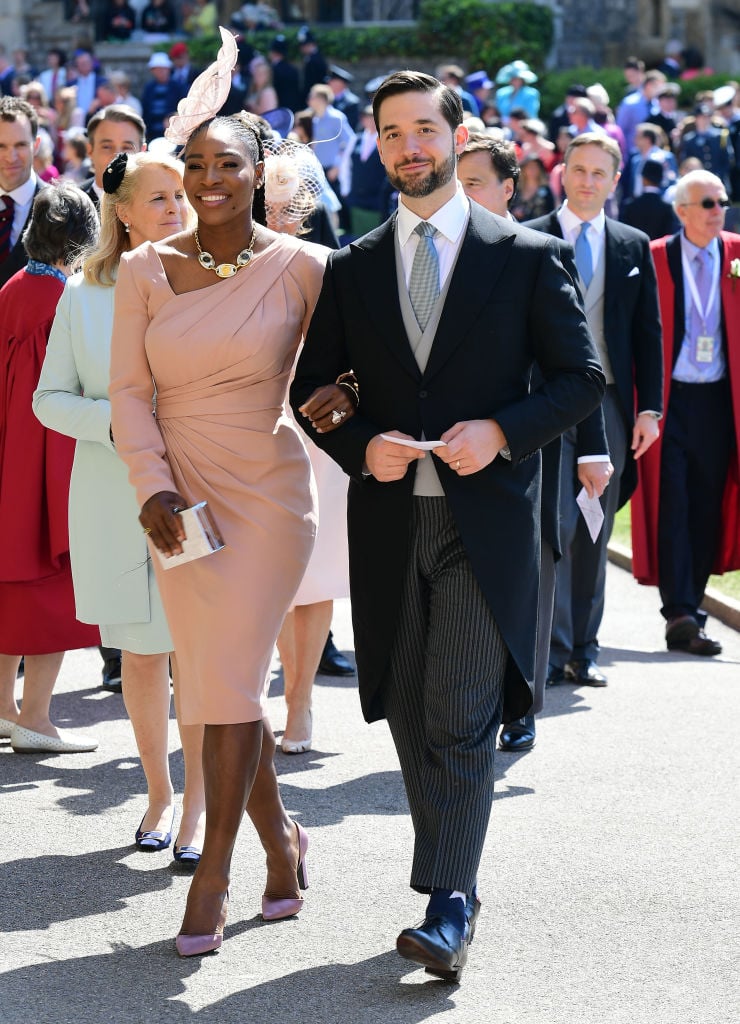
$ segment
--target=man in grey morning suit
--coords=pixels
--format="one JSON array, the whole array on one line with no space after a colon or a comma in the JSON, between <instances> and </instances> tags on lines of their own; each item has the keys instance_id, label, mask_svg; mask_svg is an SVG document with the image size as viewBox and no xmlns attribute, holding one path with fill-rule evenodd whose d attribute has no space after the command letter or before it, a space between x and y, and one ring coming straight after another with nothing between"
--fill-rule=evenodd
<instances>
[{"instance_id":1,"label":"man in grey morning suit","mask_svg":"<svg viewBox=\"0 0 740 1024\"><path fill-rule=\"evenodd\" d=\"M608 680L598 666L598 633L603 613L608 541L617 509L628 500L637 483L636 461L657 438L662 405L662 348L656 277L646 234L604 216L604 204L619 179L620 148L605 135L586 133L574 138L565 153L562 182L568 200L560 210L525 225L569 241L574 248L584 306L607 379L603 409L609 452L601 452L594 445L597 423L593 415L563 436L561 459L560 515L563 556L557 564L555 603L548 681L552 684L568 679L584 685L605 686ZM608 474L609 458L614 467L614 478L600 497L605 519L596 542L592 541L575 499L582 486L592 493Z\"/></svg>"},{"instance_id":2,"label":"man in grey morning suit","mask_svg":"<svg viewBox=\"0 0 740 1024\"><path fill-rule=\"evenodd\" d=\"M389 76L376 93L373 104L381 159L401 199L397 216L331 257L291 391L292 405L309 433L350 475L348 520L353 618L361 701L368 721L387 717L400 760L415 833L411 887L430 896L424 923L398 936L398 952L439 976L457 979L464 965L479 906L474 886L492 803L494 751L498 724L525 714L532 703L540 538L539 517L540 447L597 407L605 385L587 325L553 242L501 220L466 199L455 178L456 159L467 139L459 96L428 75L407 71ZM356 415L332 433L317 433L299 410L315 389L351 367L358 377L360 402ZM396 442L425 439L447 443L432 454ZM546 380L538 392L530 395L527 382L536 359Z\"/></svg>"}]
</instances>

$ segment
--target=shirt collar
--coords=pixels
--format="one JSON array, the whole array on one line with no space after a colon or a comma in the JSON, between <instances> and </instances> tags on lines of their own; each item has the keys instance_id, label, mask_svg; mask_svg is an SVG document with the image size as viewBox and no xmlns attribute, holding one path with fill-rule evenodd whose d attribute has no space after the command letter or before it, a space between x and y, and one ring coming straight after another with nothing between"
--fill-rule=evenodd
<instances>
[{"instance_id":1,"label":"shirt collar","mask_svg":"<svg viewBox=\"0 0 740 1024\"><path fill-rule=\"evenodd\" d=\"M683 228L681 231L681 244L682 250L690 263L696 255L705 251L710 253L713 259L713 266L717 265L716 261L719 255L719 247L717 238L713 238L707 246L703 249L697 246L688 239Z\"/></svg>"},{"instance_id":2,"label":"shirt collar","mask_svg":"<svg viewBox=\"0 0 740 1024\"><path fill-rule=\"evenodd\" d=\"M566 198L557 215L564 233L566 236L577 232L584 221L569 208ZM603 235L605 228L605 216L603 208L598 215L590 220L591 227L595 230L598 235Z\"/></svg>"},{"instance_id":3,"label":"shirt collar","mask_svg":"<svg viewBox=\"0 0 740 1024\"><path fill-rule=\"evenodd\" d=\"M465 229L469 217L470 203L458 181L455 195L427 220L451 243L456 243ZM399 244L403 247L422 218L404 206L403 195L399 196L397 226Z\"/></svg>"},{"instance_id":4,"label":"shirt collar","mask_svg":"<svg viewBox=\"0 0 740 1024\"><path fill-rule=\"evenodd\" d=\"M23 206L29 204L33 197L37 184L36 173L32 170L29 179L20 186L12 191L7 193L2 193L9 195L17 205Z\"/></svg>"}]
</instances>

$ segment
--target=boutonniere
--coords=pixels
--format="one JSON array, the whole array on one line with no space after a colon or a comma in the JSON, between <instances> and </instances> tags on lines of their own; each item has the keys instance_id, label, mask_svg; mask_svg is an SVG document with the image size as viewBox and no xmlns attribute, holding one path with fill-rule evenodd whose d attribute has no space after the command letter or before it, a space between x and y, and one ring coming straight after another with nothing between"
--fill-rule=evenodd
<instances>
[{"instance_id":1,"label":"boutonniere","mask_svg":"<svg viewBox=\"0 0 740 1024\"><path fill-rule=\"evenodd\" d=\"M734 293L736 283L739 278L740 280L740 258L736 258L730 261L730 267L728 277L732 280L733 292Z\"/></svg>"}]
</instances>

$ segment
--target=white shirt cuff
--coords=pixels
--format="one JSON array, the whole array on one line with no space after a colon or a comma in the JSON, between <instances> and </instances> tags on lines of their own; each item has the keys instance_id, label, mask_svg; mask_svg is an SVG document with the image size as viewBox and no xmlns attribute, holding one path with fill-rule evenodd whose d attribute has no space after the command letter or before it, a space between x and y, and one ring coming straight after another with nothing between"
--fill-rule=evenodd
<instances>
[{"instance_id":1,"label":"white shirt cuff","mask_svg":"<svg viewBox=\"0 0 740 1024\"><path fill-rule=\"evenodd\" d=\"M610 462L609 454L595 454L593 455L582 456L577 458L577 463L580 464L602 462Z\"/></svg>"}]
</instances>

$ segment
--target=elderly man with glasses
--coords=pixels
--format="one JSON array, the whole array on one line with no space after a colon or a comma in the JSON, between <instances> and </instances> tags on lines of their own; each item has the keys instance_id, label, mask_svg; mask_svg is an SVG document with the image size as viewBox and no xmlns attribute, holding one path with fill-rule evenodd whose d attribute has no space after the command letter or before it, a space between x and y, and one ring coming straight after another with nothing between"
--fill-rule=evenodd
<instances>
[{"instance_id":1,"label":"elderly man with glasses","mask_svg":"<svg viewBox=\"0 0 740 1024\"><path fill-rule=\"evenodd\" d=\"M650 243L657 270L663 333L665 372L665 421L662 436L639 463L640 483L632 504L633 571L639 582L659 586L668 649L707 657L721 653L721 645L704 633L706 614L700 609L709 576L740 568L740 316L740 236L723 231L725 210L729 203L723 181L706 170L696 170L679 180L673 205L682 226L677 234Z\"/></svg>"}]
</instances>

